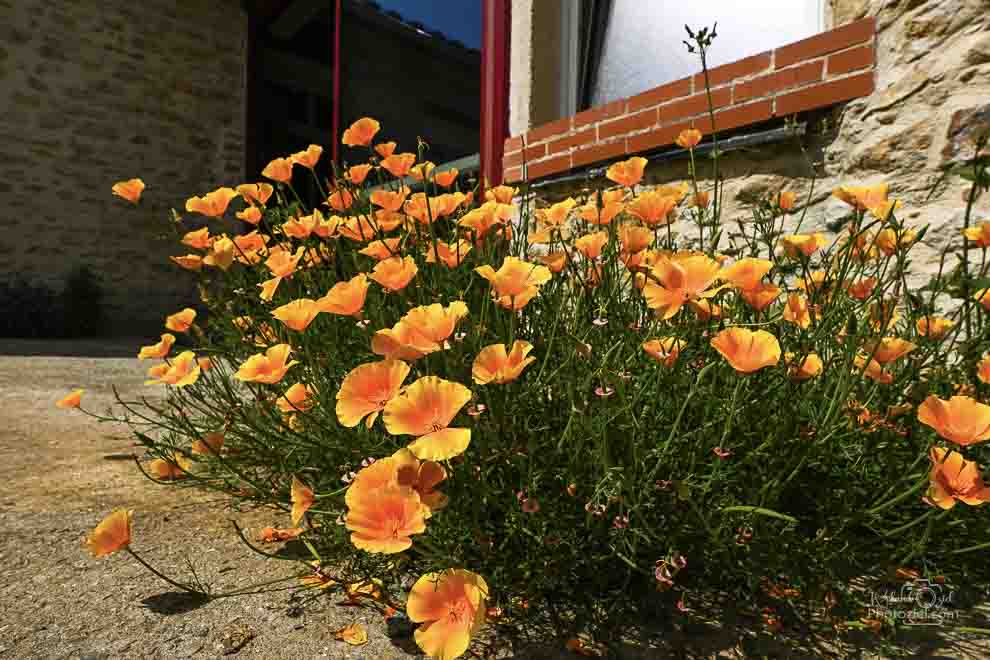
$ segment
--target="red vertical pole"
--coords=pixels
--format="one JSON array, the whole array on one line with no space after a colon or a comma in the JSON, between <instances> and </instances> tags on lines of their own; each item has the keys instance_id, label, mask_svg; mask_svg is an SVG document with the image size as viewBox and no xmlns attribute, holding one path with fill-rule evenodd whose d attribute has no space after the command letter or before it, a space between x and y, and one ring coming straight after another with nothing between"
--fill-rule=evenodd
<instances>
[{"instance_id":1,"label":"red vertical pole","mask_svg":"<svg viewBox=\"0 0 990 660\"><path fill-rule=\"evenodd\" d=\"M482 180L492 187L502 183L502 160L505 140L508 136L509 48L510 24L510 0L483 0L482 11L481 96L481 134L480 155Z\"/></svg>"},{"instance_id":2,"label":"red vertical pole","mask_svg":"<svg viewBox=\"0 0 990 660\"><path fill-rule=\"evenodd\" d=\"M340 110L340 77L341 67L340 56L341 50L340 45L342 6L342 0L336 0L335 6L333 58L333 64L332 121L332 146L331 153L333 162L337 164L340 138L339 132Z\"/></svg>"}]
</instances>

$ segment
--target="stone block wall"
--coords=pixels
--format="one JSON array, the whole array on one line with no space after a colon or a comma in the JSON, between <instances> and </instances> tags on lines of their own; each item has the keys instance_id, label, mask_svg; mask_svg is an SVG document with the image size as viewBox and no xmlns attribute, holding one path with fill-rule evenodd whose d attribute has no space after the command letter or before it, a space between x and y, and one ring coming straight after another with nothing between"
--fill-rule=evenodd
<instances>
[{"instance_id":1,"label":"stone block wall","mask_svg":"<svg viewBox=\"0 0 990 660\"><path fill-rule=\"evenodd\" d=\"M167 256L184 253L168 220L170 207L184 212L185 199L225 185L244 183L247 16L237 0L143 0L138 3L121 0L0 0L0 200L0 281L21 276L61 290L66 273L75 265L89 265L102 276L108 335L144 333L160 328L164 315L196 301L194 277L169 262ZM137 208L110 194L114 181L140 176L148 186Z\"/></svg>"}]
</instances>

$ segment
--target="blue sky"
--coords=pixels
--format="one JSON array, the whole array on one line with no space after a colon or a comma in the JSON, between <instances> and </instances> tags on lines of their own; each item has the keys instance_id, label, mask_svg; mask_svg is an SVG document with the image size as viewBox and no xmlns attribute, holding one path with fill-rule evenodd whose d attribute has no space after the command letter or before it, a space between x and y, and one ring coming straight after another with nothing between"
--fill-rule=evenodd
<instances>
[{"instance_id":1,"label":"blue sky","mask_svg":"<svg viewBox=\"0 0 990 660\"><path fill-rule=\"evenodd\" d=\"M418 21L427 27L441 32L450 38L458 40L473 48L481 48L481 0L375 0L384 11L393 10L402 15L405 20Z\"/></svg>"}]
</instances>

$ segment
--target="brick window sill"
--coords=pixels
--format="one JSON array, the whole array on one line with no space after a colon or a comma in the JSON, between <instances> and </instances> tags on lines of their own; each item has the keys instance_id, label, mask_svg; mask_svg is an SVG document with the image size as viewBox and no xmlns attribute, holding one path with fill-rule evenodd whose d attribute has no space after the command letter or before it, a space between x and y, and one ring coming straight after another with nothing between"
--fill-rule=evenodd
<instances>
[{"instance_id":1,"label":"brick window sill","mask_svg":"<svg viewBox=\"0 0 990 660\"><path fill-rule=\"evenodd\" d=\"M871 95L875 89L876 27L875 18L865 18L787 45L708 70L717 131L726 131ZM625 99L621 99L533 128L523 135L509 137L504 144L503 177L506 182L532 181L592 164L672 145L680 130L694 127L707 134L712 132L704 75L698 73Z\"/></svg>"}]
</instances>

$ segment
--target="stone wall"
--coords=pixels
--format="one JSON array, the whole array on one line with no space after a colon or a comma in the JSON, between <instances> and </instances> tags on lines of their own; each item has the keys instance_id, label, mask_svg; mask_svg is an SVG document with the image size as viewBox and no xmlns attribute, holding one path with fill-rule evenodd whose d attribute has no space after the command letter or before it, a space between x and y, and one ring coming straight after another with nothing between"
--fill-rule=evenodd
<instances>
[{"instance_id":1,"label":"stone wall","mask_svg":"<svg viewBox=\"0 0 990 660\"><path fill-rule=\"evenodd\" d=\"M246 14L236 0L143 0L138 3L121 0L0 0L0 98L5 101L0 117L0 260L0 281L21 275L60 290L67 271L75 265L89 265L103 276L109 335L148 332L161 326L163 316L195 301L194 277L169 262L166 256L182 252L168 221L170 207L183 211L186 198L223 186L244 183ZM148 186L137 208L111 195L113 182L140 176Z\"/></svg>"},{"instance_id":2,"label":"stone wall","mask_svg":"<svg viewBox=\"0 0 990 660\"><path fill-rule=\"evenodd\" d=\"M878 34L876 92L821 113L806 115L812 133L804 141L806 154L792 142L756 146L726 154L720 166L725 177L723 220L730 221L729 231L738 231L730 222L750 218L747 205L763 194L785 189L797 191L804 200L810 195L813 172L817 174L802 230L820 230L849 211L846 205L829 194L835 186L889 182L891 197L903 200L902 216L914 227L932 225L922 244L914 248L914 285L922 283L938 270L939 253L949 240L959 243L965 205L962 200L965 184L956 176L941 180L944 166L967 152L966 136L982 127L990 130L990 0L829 0L835 26L870 16L876 17ZM688 171L685 159L650 165L645 178L648 184L685 180ZM540 193L556 199L588 186L590 182L572 181L543 188ZM975 206L975 221L990 220L990 195L985 195ZM710 177L710 166L703 160L698 175ZM685 224L674 229L694 233L696 229ZM591 187L608 183L599 178ZM785 228L794 231L796 219Z\"/></svg>"}]
</instances>

